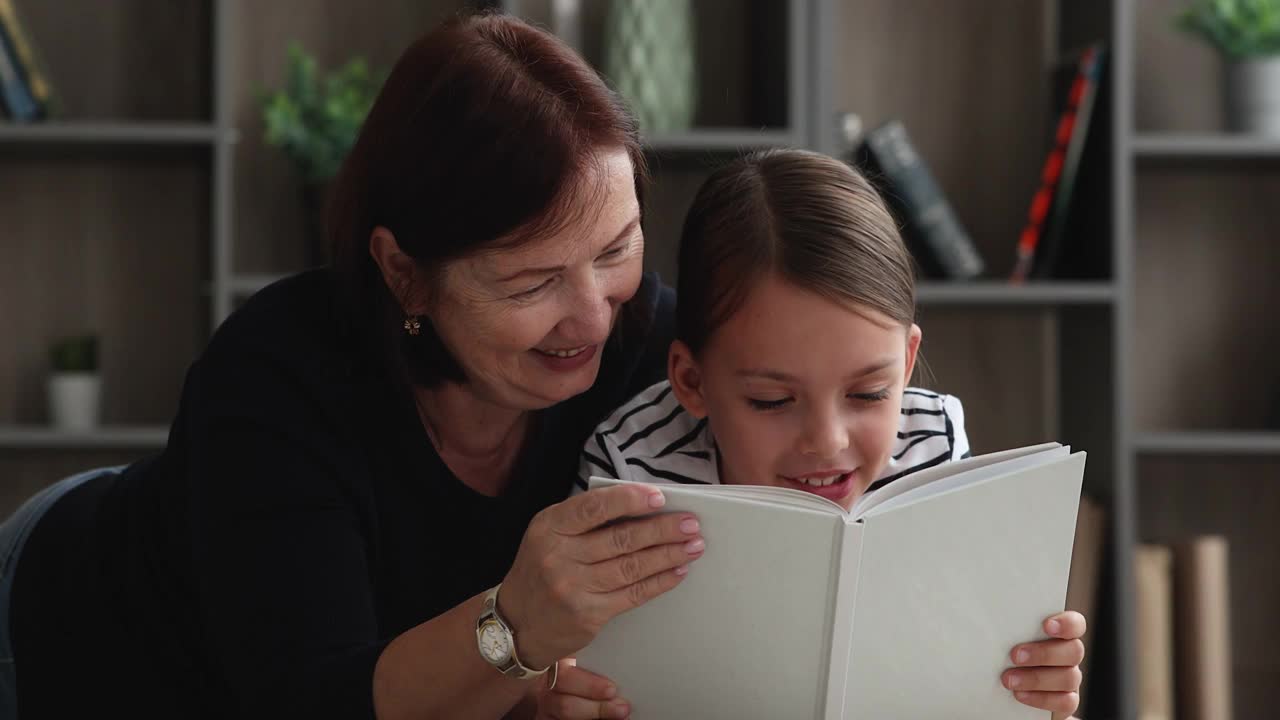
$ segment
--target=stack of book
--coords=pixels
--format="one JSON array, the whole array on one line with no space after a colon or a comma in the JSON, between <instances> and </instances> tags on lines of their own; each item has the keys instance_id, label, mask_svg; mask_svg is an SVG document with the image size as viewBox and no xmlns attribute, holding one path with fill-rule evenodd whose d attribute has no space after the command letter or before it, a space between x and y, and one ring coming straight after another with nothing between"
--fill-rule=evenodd
<instances>
[{"instance_id":1,"label":"stack of book","mask_svg":"<svg viewBox=\"0 0 1280 720\"><path fill-rule=\"evenodd\" d=\"M50 86L29 35L23 28L12 0L0 0L0 112L12 122L32 122L46 118L49 112L51 97Z\"/></svg>"},{"instance_id":2,"label":"stack of book","mask_svg":"<svg viewBox=\"0 0 1280 720\"><path fill-rule=\"evenodd\" d=\"M1147 544L1138 547L1134 557L1139 718L1148 720L1229 720L1232 716L1231 647L1229 601L1228 544L1221 536L1200 536L1172 545Z\"/></svg>"}]
</instances>

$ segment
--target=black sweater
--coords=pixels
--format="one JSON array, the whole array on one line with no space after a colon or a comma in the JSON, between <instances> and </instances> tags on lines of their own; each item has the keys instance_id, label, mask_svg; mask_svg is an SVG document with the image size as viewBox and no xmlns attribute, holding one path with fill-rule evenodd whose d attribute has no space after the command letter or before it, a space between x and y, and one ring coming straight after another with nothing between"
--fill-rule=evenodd
<instances>
[{"instance_id":1,"label":"black sweater","mask_svg":"<svg viewBox=\"0 0 1280 720\"><path fill-rule=\"evenodd\" d=\"M373 717L371 682L376 659L389 640L499 582L509 567L529 520L537 511L568 496L583 441L610 410L662 377L673 327L674 293L647 275L615 339L607 345L593 390L535 415L533 434L509 490L499 499L480 495L458 481L434 452L404 384L394 380L370 341L342 332L334 278L322 270L283 280L256 295L223 324L187 375L179 409L164 452L70 492L41 520L18 561L11 618L22 720L95 716L166 717Z\"/></svg>"}]
</instances>

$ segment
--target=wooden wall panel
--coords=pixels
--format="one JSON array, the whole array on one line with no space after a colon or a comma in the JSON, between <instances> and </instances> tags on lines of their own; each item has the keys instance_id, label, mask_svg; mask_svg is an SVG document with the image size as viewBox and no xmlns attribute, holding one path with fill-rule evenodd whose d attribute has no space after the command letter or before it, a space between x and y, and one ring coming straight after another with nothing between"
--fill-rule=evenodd
<instances>
[{"instance_id":1,"label":"wooden wall panel","mask_svg":"<svg viewBox=\"0 0 1280 720\"><path fill-rule=\"evenodd\" d=\"M894 118L901 120L987 261L989 274L1004 277L1012 267L1015 243L1022 228L1047 146L1048 88L1044 72L1046 4L1027 0L861 0L838 4L840 48L834 68L837 109L859 114L868 130Z\"/></svg>"},{"instance_id":2,"label":"wooden wall panel","mask_svg":"<svg viewBox=\"0 0 1280 720\"><path fill-rule=\"evenodd\" d=\"M1280 224L1280 176L1274 165L1241 163L1214 166L1206 163L1189 169L1157 165L1142 165L1135 191L1137 227L1135 347L1140 351L1132 360L1137 428L1146 430L1191 429L1261 429L1280 401L1280 382L1275 359L1280 350L1280 330L1267 312L1280 300L1280 285L1274 278L1280 267L1280 246L1274 241Z\"/></svg>"},{"instance_id":3,"label":"wooden wall panel","mask_svg":"<svg viewBox=\"0 0 1280 720\"><path fill-rule=\"evenodd\" d=\"M209 121L211 114L210 30L211 0L15 0L15 4L43 58L63 115L68 119L161 120Z\"/></svg>"}]
</instances>

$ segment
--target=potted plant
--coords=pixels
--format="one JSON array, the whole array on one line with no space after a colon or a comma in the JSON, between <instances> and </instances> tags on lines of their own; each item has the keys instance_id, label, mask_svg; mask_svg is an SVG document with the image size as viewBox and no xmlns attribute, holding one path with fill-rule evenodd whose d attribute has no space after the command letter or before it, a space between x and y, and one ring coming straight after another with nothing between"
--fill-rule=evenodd
<instances>
[{"instance_id":1,"label":"potted plant","mask_svg":"<svg viewBox=\"0 0 1280 720\"><path fill-rule=\"evenodd\" d=\"M282 88L260 96L265 143L282 150L293 164L299 175L308 246L308 260L311 265L323 264L327 259L324 246L322 221L328 186L349 151L385 77L385 72L373 72L362 58L354 58L341 68L322 76L315 58L307 53L296 42L289 45L285 83Z\"/></svg>"},{"instance_id":2,"label":"potted plant","mask_svg":"<svg viewBox=\"0 0 1280 720\"><path fill-rule=\"evenodd\" d=\"M97 361L97 337L90 335L84 335L59 339L50 348L51 373L48 383L50 413L53 425L61 430L84 431L96 427L99 421L101 384Z\"/></svg>"},{"instance_id":3,"label":"potted plant","mask_svg":"<svg viewBox=\"0 0 1280 720\"><path fill-rule=\"evenodd\" d=\"M1228 125L1233 130L1280 137L1280 0L1196 0L1178 16L1178 25L1185 31L1200 38L1216 49L1225 61L1225 96Z\"/></svg>"}]
</instances>

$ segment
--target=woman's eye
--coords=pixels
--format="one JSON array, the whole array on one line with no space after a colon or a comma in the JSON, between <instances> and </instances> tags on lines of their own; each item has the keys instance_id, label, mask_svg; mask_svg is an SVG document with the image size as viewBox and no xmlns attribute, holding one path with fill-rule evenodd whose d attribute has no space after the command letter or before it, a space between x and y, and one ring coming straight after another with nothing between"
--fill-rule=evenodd
<instances>
[{"instance_id":1,"label":"woman's eye","mask_svg":"<svg viewBox=\"0 0 1280 720\"><path fill-rule=\"evenodd\" d=\"M620 246L607 251L598 257L601 259L611 259L616 258L622 255L626 249L626 245Z\"/></svg>"},{"instance_id":2,"label":"woman's eye","mask_svg":"<svg viewBox=\"0 0 1280 720\"><path fill-rule=\"evenodd\" d=\"M854 393L849 395L850 398L867 402L879 402L889 399L890 395L889 389L885 388L875 392L869 393Z\"/></svg>"},{"instance_id":3,"label":"woman's eye","mask_svg":"<svg viewBox=\"0 0 1280 720\"><path fill-rule=\"evenodd\" d=\"M779 408L790 402L789 398L772 400L749 398L747 400L750 406L757 410L765 411Z\"/></svg>"},{"instance_id":4,"label":"woman's eye","mask_svg":"<svg viewBox=\"0 0 1280 720\"><path fill-rule=\"evenodd\" d=\"M511 296L512 298L519 299L528 299L534 297L553 282L555 278L553 277L544 281L537 286L528 290L517 293Z\"/></svg>"}]
</instances>

